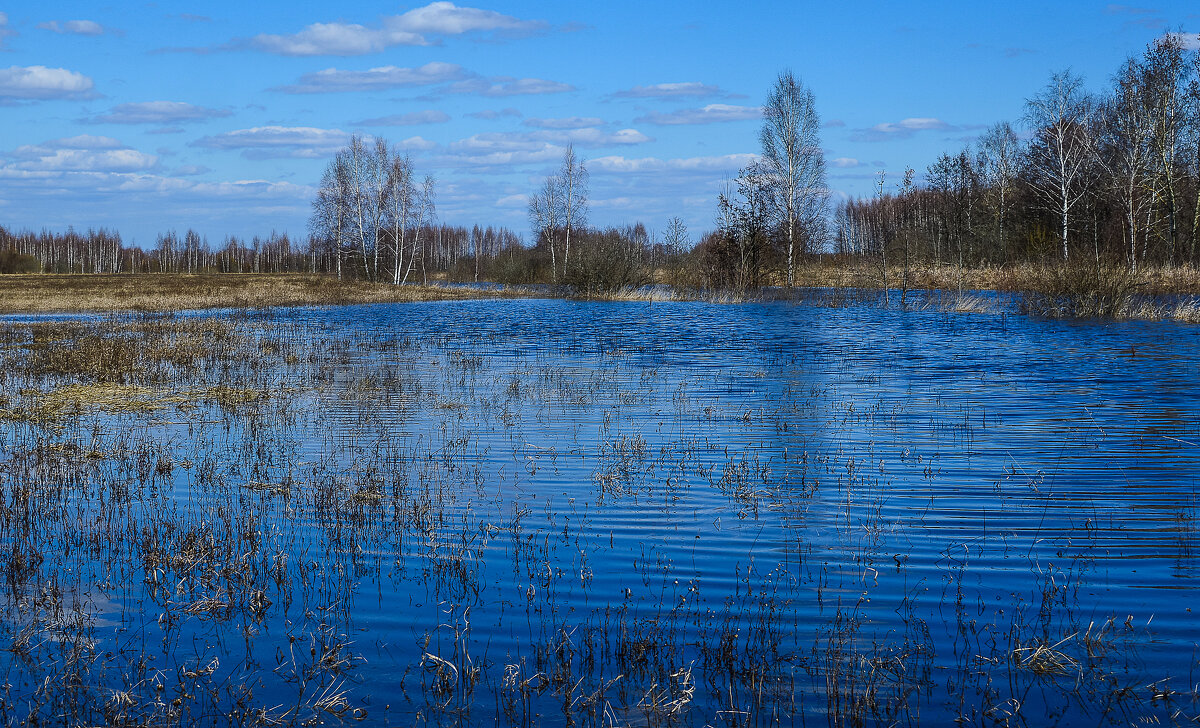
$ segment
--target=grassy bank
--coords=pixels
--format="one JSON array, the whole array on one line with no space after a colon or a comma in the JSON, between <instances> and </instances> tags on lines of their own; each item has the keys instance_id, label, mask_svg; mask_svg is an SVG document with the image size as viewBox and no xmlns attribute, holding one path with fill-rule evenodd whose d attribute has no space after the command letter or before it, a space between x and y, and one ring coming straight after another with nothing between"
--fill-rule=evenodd
<instances>
[{"instance_id":1,"label":"grassy bank","mask_svg":"<svg viewBox=\"0 0 1200 728\"><path fill-rule=\"evenodd\" d=\"M68 275L32 274L0 276L0 313L104 312L115 311L166 311L217 308L247 308L302 305L337 305L444 300L520 295L517 290L485 291L439 286L411 285L402 286L356 281L338 281L331 277L303 274L222 274Z\"/></svg>"},{"instance_id":2,"label":"grassy bank","mask_svg":"<svg viewBox=\"0 0 1200 728\"><path fill-rule=\"evenodd\" d=\"M992 265L961 269L953 265L920 264L912 266L908 273L908 289L915 290L989 290L1020 293L1024 292L1053 293L1061 286L1064 271L1095 271L1093 264L1082 264L1069 266L1021 263L1006 265ZM796 273L797 286L813 287L883 289L884 277L880 265L853 261L823 261L799 266ZM1189 267L1145 267L1130 276L1138 293L1146 295L1200 295L1200 270ZM900 289L904 280L903 266L889 266L886 277L887 286L894 291ZM1106 272L1125 271L1118 267L1105 267Z\"/></svg>"},{"instance_id":3,"label":"grassy bank","mask_svg":"<svg viewBox=\"0 0 1200 728\"><path fill-rule=\"evenodd\" d=\"M530 296L529 290L519 286L485 290L439 285L404 285L337 280L327 276L304 274L208 274L76 275L32 274L0 276L0 314L179 310L310 305L339 305ZM1017 294L1021 309L1033 314L1060 317L1092 317L1200 322L1200 271L1190 268L1147 268L1134 273L1123 267L1070 266L1021 264L960 269L946 264L913 266L907 273L907 290L964 292L938 301L944 309L957 312L987 310L992 304L971 292L989 290ZM885 278L880 267L857 261L826 261L809 262L797 268L796 285L804 289L833 289L829 301L835 304L868 296L872 301L886 285L897 304L906 277L902 268L890 268ZM763 299L764 293L659 288L652 290L640 287L597 293L589 298L632 301L701 300L724 304ZM778 288L766 295L792 297ZM782 281L767 282L778 287Z\"/></svg>"}]
</instances>

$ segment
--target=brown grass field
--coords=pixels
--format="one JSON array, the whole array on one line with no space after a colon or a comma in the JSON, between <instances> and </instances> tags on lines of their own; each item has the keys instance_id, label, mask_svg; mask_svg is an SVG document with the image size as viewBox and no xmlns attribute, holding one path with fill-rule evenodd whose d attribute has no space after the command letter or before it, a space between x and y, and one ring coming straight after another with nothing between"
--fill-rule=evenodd
<instances>
[{"instance_id":1,"label":"brown grass field","mask_svg":"<svg viewBox=\"0 0 1200 728\"><path fill-rule=\"evenodd\" d=\"M482 291L431 285L396 285L355 281L338 281L332 277L304 274L154 274L79 275L29 274L0 276L0 313L48 313L138 311L166 311L220 308L255 308L275 306L363 304L525 296L520 290Z\"/></svg>"}]
</instances>

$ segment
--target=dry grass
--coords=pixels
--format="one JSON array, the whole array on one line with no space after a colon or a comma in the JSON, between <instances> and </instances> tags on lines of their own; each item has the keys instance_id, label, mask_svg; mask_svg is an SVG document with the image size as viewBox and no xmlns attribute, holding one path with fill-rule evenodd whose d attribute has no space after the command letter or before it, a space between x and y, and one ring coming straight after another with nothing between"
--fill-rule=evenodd
<instances>
[{"instance_id":1,"label":"dry grass","mask_svg":"<svg viewBox=\"0 0 1200 728\"><path fill-rule=\"evenodd\" d=\"M338 281L332 277L304 274L222 274L68 275L33 274L0 276L0 313L33 313L133 311L167 311L220 308L255 308L273 306L362 304L504 297L528 295L513 289L482 291L441 286L409 285L402 286L358 281Z\"/></svg>"},{"instance_id":2,"label":"dry grass","mask_svg":"<svg viewBox=\"0 0 1200 728\"><path fill-rule=\"evenodd\" d=\"M909 290L954 290L960 287L965 290L990 290L1014 292L1044 292L1052 290L1062 268L1059 264L1048 265L1022 263L1003 265L987 265L960 269L954 265L917 264L909 268ZM880 268L874 261L839 261L828 260L801 264L796 271L797 286L881 289L883 284ZM1137 274L1139 293L1150 295L1169 295L1200 294L1200 269L1188 267L1160 267L1142 267ZM904 270L901 266L890 266L887 273L887 282L890 289L899 290Z\"/></svg>"}]
</instances>

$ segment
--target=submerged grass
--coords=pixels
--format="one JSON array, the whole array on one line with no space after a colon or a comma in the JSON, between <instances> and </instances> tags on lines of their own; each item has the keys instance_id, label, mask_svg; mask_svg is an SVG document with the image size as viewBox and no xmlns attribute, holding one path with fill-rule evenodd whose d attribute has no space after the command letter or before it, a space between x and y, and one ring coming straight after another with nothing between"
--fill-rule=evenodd
<instances>
[{"instance_id":1,"label":"submerged grass","mask_svg":"<svg viewBox=\"0 0 1200 728\"><path fill-rule=\"evenodd\" d=\"M924 515L885 510L894 472L933 482L939 470L906 447L898 462L887 449L911 414L904 401L857 400L799 373L815 364L798 351L767 353L761 367L671 380L657 356L616 337L565 344L577 365L568 371L552 345L499 365L487 335L474 341L436 331L350 330L258 313L214 317L136 316L79 321L0 324L0 445L0 641L5 680L0 721L83 725L297 725L329 723L623 726L889 725L930 723L1035 724L1048 714L1078 718L1100 693L1111 711L1088 723L1195 717L1182 696L1169 705L1141 683L1110 689L1105 681L1131 674L1133 626L1084 626L1098 607L1075 602L1087 564L1031 569L1029 583L1003 599L973 589L979 575L963 553L1004 543L970 543L955 530L942 557L911 571L884 539ZM977 417L955 402L928 410L940 423L938 453L968 446ZM732 392L766 377L770 367L788 384L753 408ZM796 436L815 422L817 432L873 432L871 443ZM392 632L363 615L379 608ZM746 543L745 557L714 554ZM1068 538L1045 549L1078 551Z\"/></svg>"}]
</instances>

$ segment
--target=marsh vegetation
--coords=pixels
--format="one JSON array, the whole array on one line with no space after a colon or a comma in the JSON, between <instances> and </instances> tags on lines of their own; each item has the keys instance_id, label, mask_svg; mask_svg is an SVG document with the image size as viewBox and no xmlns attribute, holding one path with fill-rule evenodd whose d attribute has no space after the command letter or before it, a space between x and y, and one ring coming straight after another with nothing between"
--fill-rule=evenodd
<instances>
[{"instance_id":1,"label":"marsh vegetation","mask_svg":"<svg viewBox=\"0 0 1200 728\"><path fill-rule=\"evenodd\" d=\"M847 300L841 307L487 300L208 314L131 314L82 318L12 317L0 324L0 638L5 722L131 725L213 724L598 725L1184 724L1197 718L1197 601L1198 334L1177 324L1096 324L976 314L970 320L932 308L897 311Z\"/></svg>"}]
</instances>

